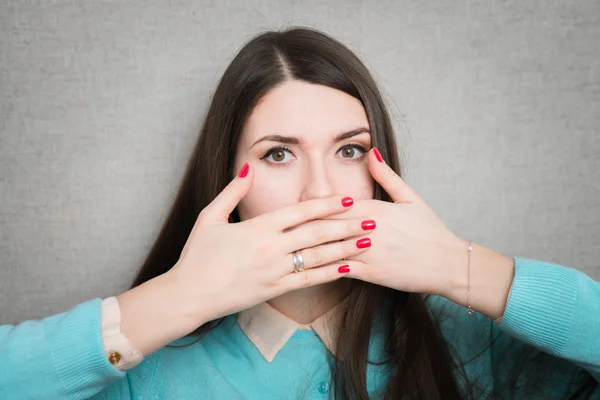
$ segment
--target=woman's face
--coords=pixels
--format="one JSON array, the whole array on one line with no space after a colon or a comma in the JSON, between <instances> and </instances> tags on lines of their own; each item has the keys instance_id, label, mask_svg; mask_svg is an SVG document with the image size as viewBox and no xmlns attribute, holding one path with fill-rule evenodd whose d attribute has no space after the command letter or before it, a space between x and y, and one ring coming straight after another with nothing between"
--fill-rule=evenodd
<instances>
[{"instance_id":1,"label":"woman's face","mask_svg":"<svg viewBox=\"0 0 600 400\"><path fill-rule=\"evenodd\" d=\"M360 101L341 91L321 85L295 81L288 81L270 91L260 101L251 114L238 144L235 168L237 172L246 161L256 170L251 190L238 205L238 211L241 221L306 200L337 195L350 196L357 200L374 198L374 182L368 170L366 153L371 148L371 139L366 113Z\"/></svg>"}]
</instances>

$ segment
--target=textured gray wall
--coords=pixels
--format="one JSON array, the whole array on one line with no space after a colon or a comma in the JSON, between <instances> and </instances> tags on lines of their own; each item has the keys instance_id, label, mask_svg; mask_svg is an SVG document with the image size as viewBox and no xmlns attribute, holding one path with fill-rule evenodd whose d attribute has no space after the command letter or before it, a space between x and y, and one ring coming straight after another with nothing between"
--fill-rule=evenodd
<instances>
[{"instance_id":1,"label":"textured gray wall","mask_svg":"<svg viewBox=\"0 0 600 400\"><path fill-rule=\"evenodd\" d=\"M126 288L153 241L175 191L214 85L235 52L250 36L264 29L306 24L323 30L346 43L366 61L389 99L402 145L406 179L432 206L456 233L509 255L543 259L576 267L600 280L600 134L600 23L599 1L378 1L228 2L206 1L1 1L0 12L0 323L13 323L62 311L85 299L116 294Z\"/></svg>"}]
</instances>

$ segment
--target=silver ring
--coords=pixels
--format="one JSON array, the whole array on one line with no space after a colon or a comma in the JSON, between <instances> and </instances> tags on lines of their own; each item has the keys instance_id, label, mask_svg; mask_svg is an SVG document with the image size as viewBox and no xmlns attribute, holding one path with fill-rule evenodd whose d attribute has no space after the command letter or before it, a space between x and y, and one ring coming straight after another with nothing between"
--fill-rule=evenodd
<instances>
[{"instance_id":1,"label":"silver ring","mask_svg":"<svg viewBox=\"0 0 600 400\"><path fill-rule=\"evenodd\" d=\"M305 269L303 261L303 258L300 251L295 251L291 254L293 255L294 271L295 273L303 271Z\"/></svg>"}]
</instances>

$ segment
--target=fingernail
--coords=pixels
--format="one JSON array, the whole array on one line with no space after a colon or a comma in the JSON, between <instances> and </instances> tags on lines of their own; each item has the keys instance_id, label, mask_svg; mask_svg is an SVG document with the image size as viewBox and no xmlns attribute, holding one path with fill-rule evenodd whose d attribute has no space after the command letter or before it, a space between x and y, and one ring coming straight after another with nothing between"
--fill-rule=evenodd
<instances>
[{"instance_id":1,"label":"fingernail","mask_svg":"<svg viewBox=\"0 0 600 400\"><path fill-rule=\"evenodd\" d=\"M379 162L383 162L382 156L381 155L376 147L374 147L374 153L376 157Z\"/></svg>"},{"instance_id":2,"label":"fingernail","mask_svg":"<svg viewBox=\"0 0 600 400\"><path fill-rule=\"evenodd\" d=\"M375 229L376 225L376 222L373 220L364 220L366 221L362 221L361 226L363 230L370 230Z\"/></svg>"},{"instance_id":3,"label":"fingernail","mask_svg":"<svg viewBox=\"0 0 600 400\"><path fill-rule=\"evenodd\" d=\"M353 205L354 200L350 197L344 197L342 200L342 204L344 207L348 207L352 205Z\"/></svg>"},{"instance_id":4,"label":"fingernail","mask_svg":"<svg viewBox=\"0 0 600 400\"><path fill-rule=\"evenodd\" d=\"M249 169L249 167L248 163L245 163L243 167L241 169L238 176L242 178L246 177L248 173Z\"/></svg>"},{"instance_id":5,"label":"fingernail","mask_svg":"<svg viewBox=\"0 0 600 400\"><path fill-rule=\"evenodd\" d=\"M347 265L343 265L338 268L338 272L341 273L346 273L350 272L350 267Z\"/></svg>"},{"instance_id":6,"label":"fingernail","mask_svg":"<svg viewBox=\"0 0 600 400\"><path fill-rule=\"evenodd\" d=\"M357 248L361 249L370 247L371 245L371 240L368 238L365 238L358 240L356 243Z\"/></svg>"}]
</instances>

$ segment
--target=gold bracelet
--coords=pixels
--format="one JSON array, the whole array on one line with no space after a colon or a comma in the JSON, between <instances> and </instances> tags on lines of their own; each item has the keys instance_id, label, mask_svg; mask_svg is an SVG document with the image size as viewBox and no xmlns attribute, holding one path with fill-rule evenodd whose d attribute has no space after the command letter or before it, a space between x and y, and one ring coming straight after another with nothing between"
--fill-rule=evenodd
<instances>
[{"instance_id":1,"label":"gold bracelet","mask_svg":"<svg viewBox=\"0 0 600 400\"><path fill-rule=\"evenodd\" d=\"M469 240L467 249L468 253L468 281L467 300L467 304L468 306L467 311L469 315L472 315L474 311L471 306L470 295L470 261L472 249L472 244Z\"/></svg>"}]
</instances>

